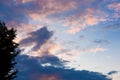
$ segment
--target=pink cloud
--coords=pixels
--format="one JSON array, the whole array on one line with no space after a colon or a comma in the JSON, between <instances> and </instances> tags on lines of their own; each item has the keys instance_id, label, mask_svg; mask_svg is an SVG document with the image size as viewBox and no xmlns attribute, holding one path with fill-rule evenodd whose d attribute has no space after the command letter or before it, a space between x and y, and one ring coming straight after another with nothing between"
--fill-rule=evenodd
<instances>
[{"instance_id":1,"label":"pink cloud","mask_svg":"<svg viewBox=\"0 0 120 80\"><path fill-rule=\"evenodd\" d=\"M75 9L78 5L77 0L72 1L74 0L67 1L69 0L16 0L14 1L17 7L16 6L17 10L17 11L22 12L26 15L24 16L27 16L32 19L35 20L37 20L41 18L41 17L44 18L45 18L53 14L63 13L70 10ZM23 5L25 7L18 7L19 5ZM29 7L26 7L26 3L28 6Z\"/></svg>"},{"instance_id":2,"label":"pink cloud","mask_svg":"<svg viewBox=\"0 0 120 80\"><path fill-rule=\"evenodd\" d=\"M39 80L62 80L57 76L59 75L49 75L51 76L46 75L42 75Z\"/></svg>"},{"instance_id":3,"label":"pink cloud","mask_svg":"<svg viewBox=\"0 0 120 80\"><path fill-rule=\"evenodd\" d=\"M26 10L28 13L28 15L30 18L37 19L40 17L46 17L52 14L62 13L69 10L76 8L77 4L77 2L76 1L72 1L60 0L34 0L33 3L36 4L36 9Z\"/></svg>"},{"instance_id":4,"label":"pink cloud","mask_svg":"<svg viewBox=\"0 0 120 80\"><path fill-rule=\"evenodd\" d=\"M35 20L39 20L40 16L39 14L35 13L30 13L32 14L28 14L31 19Z\"/></svg>"},{"instance_id":5,"label":"pink cloud","mask_svg":"<svg viewBox=\"0 0 120 80\"><path fill-rule=\"evenodd\" d=\"M54 55L55 51L59 51L57 50L61 49L61 46L52 42L53 41L49 41L43 45L42 46L38 51L33 52L31 56L37 56L50 55L48 54L52 55L50 54Z\"/></svg>"},{"instance_id":6,"label":"pink cloud","mask_svg":"<svg viewBox=\"0 0 120 80\"><path fill-rule=\"evenodd\" d=\"M78 27L76 24L73 26L68 30L67 29L67 33L74 34L77 32L81 31L83 28L84 30L84 26Z\"/></svg>"},{"instance_id":7,"label":"pink cloud","mask_svg":"<svg viewBox=\"0 0 120 80\"><path fill-rule=\"evenodd\" d=\"M77 14L79 15L74 15L67 17L66 18L64 24L65 22L64 26L69 26L70 28L71 29L67 30L68 33L73 34L74 34L82 30L83 30L89 26L93 26L99 24L101 22L103 22L107 20L107 18L106 18L108 15L102 11L93 9L91 8L86 9L84 12Z\"/></svg>"},{"instance_id":8,"label":"pink cloud","mask_svg":"<svg viewBox=\"0 0 120 80\"><path fill-rule=\"evenodd\" d=\"M115 11L120 11L120 3L111 3L113 4L109 4L108 7L110 9L117 10Z\"/></svg>"},{"instance_id":9,"label":"pink cloud","mask_svg":"<svg viewBox=\"0 0 120 80\"><path fill-rule=\"evenodd\" d=\"M111 3L113 4L109 4L108 7L110 9L115 11L113 15L113 18L120 18L120 14L119 16L120 12L120 3Z\"/></svg>"},{"instance_id":10,"label":"pink cloud","mask_svg":"<svg viewBox=\"0 0 120 80\"><path fill-rule=\"evenodd\" d=\"M85 16L86 24L89 25L94 25L98 24L98 18L95 16Z\"/></svg>"}]
</instances>

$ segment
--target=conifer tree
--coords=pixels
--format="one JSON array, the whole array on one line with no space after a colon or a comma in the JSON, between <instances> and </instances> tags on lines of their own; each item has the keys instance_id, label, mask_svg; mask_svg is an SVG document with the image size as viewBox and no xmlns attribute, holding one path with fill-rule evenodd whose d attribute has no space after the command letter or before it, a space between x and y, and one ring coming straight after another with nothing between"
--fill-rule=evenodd
<instances>
[{"instance_id":1,"label":"conifer tree","mask_svg":"<svg viewBox=\"0 0 120 80\"><path fill-rule=\"evenodd\" d=\"M18 49L18 45L15 41L14 43L14 40L16 36L16 30L14 28L8 29L5 24L5 23L0 21L0 80L13 80L16 76L17 71L18 73L17 69L14 68L15 64L16 64L15 59L15 58L20 52L19 47Z\"/></svg>"}]
</instances>

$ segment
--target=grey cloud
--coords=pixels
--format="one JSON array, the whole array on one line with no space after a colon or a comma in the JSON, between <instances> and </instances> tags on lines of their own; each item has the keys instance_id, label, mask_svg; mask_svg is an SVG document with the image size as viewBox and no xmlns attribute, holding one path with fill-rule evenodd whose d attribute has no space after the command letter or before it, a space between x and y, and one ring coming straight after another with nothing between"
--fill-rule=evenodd
<instances>
[{"instance_id":1,"label":"grey cloud","mask_svg":"<svg viewBox=\"0 0 120 80\"><path fill-rule=\"evenodd\" d=\"M101 39L97 39L93 41L94 43L99 44L107 44L111 43L107 40Z\"/></svg>"},{"instance_id":2,"label":"grey cloud","mask_svg":"<svg viewBox=\"0 0 120 80\"><path fill-rule=\"evenodd\" d=\"M81 39L85 39L85 36L84 35L80 35L79 38Z\"/></svg>"},{"instance_id":3,"label":"grey cloud","mask_svg":"<svg viewBox=\"0 0 120 80\"><path fill-rule=\"evenodd\" d=\"M120 22L118 21L114 22L112 22L112 23L108 25L103 27L103 30L120 30Z\"/></svg>"},{"instance_id":4,"label":"grey cloud","mask_svg":"<svg viewBox=\"0 0 120 80\"><path fill-rule=\"evenodd\" d=\"M117 74L119 72L114 70L112 71L111 71L107 73L108 75Z\"/></svg>"},{"instance_id":5,"label":"grey cloud","mask_svg":"<svg viewBox=\"0 0 120 80\"><path fill-rule=\"evenodd\" d=\"M42 64L48 63L52 65L50 66L59 67L63 68L64 67L64 63L65 64L69 61L66 61L62 60L57 57L53 55L44 55L40 57L38 57L38 60L41 65Z\"/></svg>"},{"instance_id":6,"label":"grey cloud","mask_svg":"<svg viewBox=\"0 0 120 80\"><path fill-rule=\"evenodd\" d=\"M20 41L20 44L23 45L30 44L34 42L36 44L33 48L34 51L37 50L45 43L52 37L53 33L52 31L48 31L46 27L42 27L44 28L40 28L39 30L29 33L28 35L32 35L31 36L24 39Z\"/></svg>"},{"instance_id":7,"label":"grey cloud","mask_svg":"<svg viewBox=\"0 0 120 80\"><path fill-rule=\"evenodd\" d=\"M14 1L12 0L8 1L10 0L0 0L0 6L1 4L0 11L1 9L0 14L1 14L0 19L3 20L8 23L8 22L13 21L17 22L15 23L17 24L12 27L14 27L19 24L21 23L25 23L28 22L28 19L26 15L26 11L23 9L23 5L16 5Z\"/></svg>"},{"instance_id":8,"label":"grey cloud","mask_svg":"<svg viewBox=\"0 0 120 80\"><path fill-rule=\"evenodd\" d=\"M26 55L21 55L17 57L17 62L19 63L15 66L19 69L18 77L14 80L44 80L42 79L46 80L50 80L49 77L52 76L54 77L54 80L112 80L106 77L108 76L102 74L98 72L94 72L85 70L80 70L82 71L71 69L60 68L56 67L48 66L45 67L41 66L41 62L40 64L39 61L44 62L44 60L42 61L41 59L46 59L45 63L46 62L48 61L49 62L53 60L54 60L58 60L58 64L59 62L59 61L56 56L56 59L55 59L55 55L53 58L53 59L49 57L45 57L41 58L30 57ZM54 61L53 62L54 64ZM55 63L56 65L56 62Z\"/></svg>"}]
</instances>

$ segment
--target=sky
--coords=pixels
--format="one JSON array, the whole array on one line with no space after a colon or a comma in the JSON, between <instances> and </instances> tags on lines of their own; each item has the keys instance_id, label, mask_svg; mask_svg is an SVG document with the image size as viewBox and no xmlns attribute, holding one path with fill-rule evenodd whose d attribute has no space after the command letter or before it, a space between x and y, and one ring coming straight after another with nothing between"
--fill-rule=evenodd
<instances>
[{"instance_id":1,"label":"sky","mask_svg":"<svg viewBox=\"0 0 120 80\"><path fill-rule=\"evenodd\" d=\"M15 80L34 80L32 79L41 80L80 80L80 78L83 80L110 80L107 78L112 78L112 80L120 80L120 63L119 65L120 57L120 50L119 52L120 44L119 42L120 38L120 0L0 0L0 20L5 22L8 28L13 28L17 29L17 36L15 42L19 43L19 46L21 50L21 55L17 59L18 62L17 67L21 70L18 74L18 78Z\"/></svg>"}]
</instances>

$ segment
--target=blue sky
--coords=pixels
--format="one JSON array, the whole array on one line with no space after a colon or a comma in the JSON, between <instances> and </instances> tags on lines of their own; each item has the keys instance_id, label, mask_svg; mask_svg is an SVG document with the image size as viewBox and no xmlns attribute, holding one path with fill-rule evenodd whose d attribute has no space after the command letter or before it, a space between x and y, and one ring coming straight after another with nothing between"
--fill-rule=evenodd
<instances>
[{"instance_id":1,"label":"blue sky","mask_svg":"<svg viewBox=\"0 0 120 80\"><path fill-rule=\"evenodd\" d=\"M85 70L99 72L105 75L110 72L115 70L115 74L113 71L113 74L109 75L108 76L114 80L118 80L120 77L120 63L119 65L120 57L119 59L120 54L119 47L120 49L120 44L119 42L120 38L119 33L120 35L120 1L118 0L1 0L0 3L1 7L0 8L0 20L5 21L7 26L10 28L13 27L17 29L17 38L14 40L19 43L20 43L20 48L23 50L21 54L23 55L23 54L27 56L35 59L38 61L37 57L50 56L50 55L67 62L67 63L63 64L65 67L70 69L73 68L76 70ZM43 65L50 66L49 61L48 62L46 61L47 64L43 64ZM42 63L38 63L41 64L42 66Z\"/></svg>"}]
</instances>

